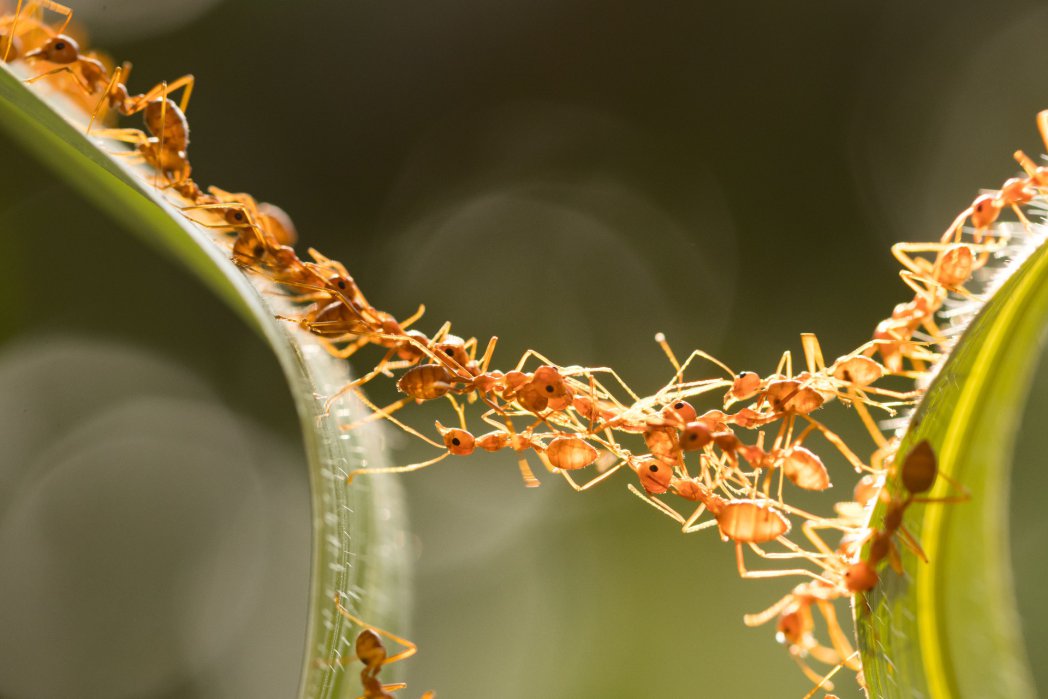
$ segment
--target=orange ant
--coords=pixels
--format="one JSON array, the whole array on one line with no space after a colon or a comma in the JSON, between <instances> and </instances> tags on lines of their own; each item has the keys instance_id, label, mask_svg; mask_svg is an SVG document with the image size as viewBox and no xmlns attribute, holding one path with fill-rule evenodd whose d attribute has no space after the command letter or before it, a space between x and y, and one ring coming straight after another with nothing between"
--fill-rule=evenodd
<instances>
[{"instance_id":1,"label":"orange ant","mask_svg":"<svg viewBox=\"0 0 1048 699\"><path fill-rule=\"evenodd\" d=\"M204 227L239 229L259 229L272 247L291 246L297 242L297 231L289 215L282 209L266 202L258 202L248 194L226 192L212 185L208 190L209 194L198 198L199 203L182 208L182 212L197 210L222 217L222 223L210 223L191 219Z\"/></svg>"},{"instance_id":2,"label":"orange ant","mask_svg":"<svg viewBox=\"0 0 1048 699\"><path fill-rule=\"evenodd\" d=\"M384 666L409 658L416 654L418 649L416 644L365 622L350 613L342 604L337 593L334 599L337 609L342 616L364 629L357 635L354 645L355 655L364 665L361 674L361 682L364 693L359 699L393 699L392 692L405 688L405 683L382 684L378 676ZM384 637L404 646L405 650L390 656L380 637ZM433 691L428 691L422 695L421 699L434 699L436 695Z\"/></svg>"},{"instance_id":3,"label":"orange ant","mask_svg":"<svg viewBox=\"0 0 1048 699\"><path fill-rule=\"evenodd\" d=\"M191 201L203 200L207 197L190 178L191 168L187 153L189 142L189 125L186 113L195 82L194 75L185 75L169 83L165 80L143 94L131 95L122 80L126 80L130 67L126 65L116 69L89 121L87 131L106 138L133 144L135 149L134 153L162 174L174 190ZM106 105L116 109L121 114L127 117L142 111L147 134L140 130L129 128L92 129L100 110ZM182 99L176 104L169 96L182 89Z\"/></svg>"},{"instance_id":4,"label":"orange ant","mask_svg":"<svg viewBox=\"0 0 1048 699\"><path fill-rule=\"evenodd\" d=\"M895 534L919 557L927 563L927 558L917 539L907 530L903 523L905 512L912 503L954 503L967 501L971 497L966 489L950 480L949 482L962 490L962 495L936 498L925 497L939 475L946 476L939 473L935 452L927 440L923 440L912 449L903 460L900 475L905 496L901 499L891 498L888 503L881 529L871 530L867 535L870 542L869 553L866 560L859 560L852 564L845 573L844 580L848 590L854 593L870 591L877 584L879 577L875 567L886 558L898 575L903 573L902 561L894 542Z\"/></svg>"},{"instance_id":5,"label":"orange ant","mask_svg":"<svg viewBox=\"0 0 1048 699\"><path fill-rule=\"evenodd\" d=\"M472 454L477 447L490 452L499 451L507 447L519 453L531 449L541 454L548 448L541 439L533 434L533 426L520 434L515 431L507 415L505 425L494 424L500 429L477 437L466 429L465 416L461 406L453 400L452 404L458 415L460 428L445 428L438 420L435 427L441 436L443 444L438 443L409 426L399 421L391 415L392 408L378 408L359 392L354 389L355 395L371 409L374 415L388 419L402 429L432 445L445 450L443 454L429 460L405 466L356 469L347 475L346 482L350 483L360 474L403 473L417 471L435 464L452 455L463 456ZM562 446L557 447L555 458L566 466L576 465L582 457L576 450ZM526 487L539 487L539 483L523 454L517 462Z\"/></svg>"},{"instance_id":6,"label":"orange ant","mask_svg":"<svg viewBox=\"0 0 1048 699\"><path fill-rule=\"evenodd\" d=\"M776 618L776 639L787 646L791 657L810 680L832 690L834 686L813 670L804 660L809 656L822 663L829 665L843 664L850 669L857 671L860 667L857 656L839 622L833 602L843 596L839 586L830 586L818 580L799 584L788 594L764 611L744 616L744 623L751 627L760 626ZM825 646L814 638L815 621L812 611L813 606L819 611L825 623L832 647Z\"/></svg>"}]
</instances>

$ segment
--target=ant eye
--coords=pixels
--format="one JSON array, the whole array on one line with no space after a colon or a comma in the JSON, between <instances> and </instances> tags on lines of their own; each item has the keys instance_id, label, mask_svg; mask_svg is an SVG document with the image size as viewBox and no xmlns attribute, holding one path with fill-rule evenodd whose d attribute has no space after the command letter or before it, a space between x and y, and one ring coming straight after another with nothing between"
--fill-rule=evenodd
<instances>
[{"instance_id":1,"label":"ant eye","mask_svg":"<svg viewBox=\"0 0 1048 699\"><path fill-rule=\"evenodd\" d=\"M545 390L550 393L554 392L554 387L551 385L546 385Z\"/></svg>"},{"instance_id":2,"label":"ant eye","mask_svg":"<svg viewBox=\"0 0 1048 699\"><path fill-rule=\"evenodd\" d=\"M54 49L60 51L65 50L66 46L65 42L58 42L54 45Z\"/></svg>"},{"instance_id":3,"label":"ant eye","mask_svg":"<svg viewBox=\"0 0 1048 699\"><path fill-rule=\"evenodd\" d=\"M675 409L679 410L684 408L684 404L683 402L679 402L673 406Z\"/></svg>"},{"instance_id":4,"label":"ant eye","mask_svg":"<svg viewBox=\"0 0 1048 699\"><path fill-rule=\"evenodd\" d=\"M649 468L650 472L654 473L658 473L659 469L658 465L653 464L649 466Z\"/></svg>"},{"instance_id":5,"label":"ant eye","mask_svg":"<svg viewBox=\"0 0 1048 699\"><path fill-rule=\"evenodd\" d=\"M346 283L342 280L337 281L337 285L340 290L344 290L346 287Z\"/></svg>"},{"instance_id":6,"label":"ant eye","mask_svg":"<svg viewBox=\"0 0 1048 699\"><path fill-rule=\"evenodd\" d=\"M452 440L453 445L458 446L461 444L461 440L457 437L454 437Z\"/></svg>"},{"instance_id":7,"label":"ant eye","mask_svg":"<svg viewBox=\"0 0 1048 699\"><path fill-rule=\"evenodd\" d=\"M242 212L238 211L234 213L234 218L238 221L242 221L244 217L243 216Z\"/></svg>"},{"instance_id":8,"label":"ant eye","mask_svg":"<svg viewBox=\"0 0 1048 699\"><path fill-rule=\"evenodd\" d=\"M253 251L256 256L260 256L264 253L264 249L262 245L256 245L253 250Z\"/></svg>"}]
</instances>

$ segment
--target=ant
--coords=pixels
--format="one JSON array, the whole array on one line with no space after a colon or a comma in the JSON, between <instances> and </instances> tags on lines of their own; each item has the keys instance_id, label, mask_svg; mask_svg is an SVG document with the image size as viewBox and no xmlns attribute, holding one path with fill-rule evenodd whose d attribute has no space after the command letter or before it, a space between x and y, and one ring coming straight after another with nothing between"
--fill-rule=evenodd
<instances>
[{"instance_id":1,"label":"ant","mask_svg":"<svg viewBox=\"0 0 1048 699\"><path fill-rule=\"evenodd\" d=\"M384 630L366 623L349 612L342 604L337 593L334 599L338 611L342 616L364 629L357 635L354 645L355 655L364 665L361 674L361 683L364 693L359 699L393 699L392 692L405 688L405 683L382 684L378 676L384 666L409 658L416 654L418 649L416 644ZM403 651L390 656L380 637L387 638L405 647ZM435 699L435 693L431 690L423 694L421 699Z\"/></svg>"},{"instance_id":2,"label":"ant","mask_svg":"<svg viewBox=\"0 0 1048 699\"><path fill-rule=\"evenodd\" d=\"M927 558L918 541L906 528L903 522L905 512L914 503L936 503L943 504L964 502L970 500L970 493L964 488L939 472L937 458L931 444L925 439L908 452L901 465L900 476L905 496L900 499L893 496L889 499L881 529L871 529L867 535L870 545L867 559L855 561L845 573L845 583L849 591L854 593L871 591L880 580L876 567L887 558L891 567L900 575L903 571L902 562L894 541L896 535L920 558L927 563ZM940 475L962 491L962 495L933 498L926 496Z\"/></svg>"},{"instance_id":3,"label":"ant","mask_svg":"<svg viewBox=\"0 0 1048 699\"><path fill-rule=\"evenodd\" d=\"M533 426L521 433L515 431L507 415L505 425L496 425L501 429L476 437L466 429L464 412L457 402L451 403L458 414L460 422L460 428L446 428L437 420L436 427L444 443L438 443L392 417L387 410L378 408L357 391L357 396L377 414L390 420L406 431L437 447L445 449L444 453L432 459L406 466L356 469L347 475L346 481L351 484L355 477L362 474L395 473L413 472L435 464L452 455L463 456L472 454L477 447L492 452L508 448L519 453L531 449L541 454L548 449L542 438L533 434ZM576 467L585 457L584 447L574 444L569 446L562 443L555 450L554 458L563 465L556 468ZM539 487L539 483L523 454L517 462L526 487Z\"/></svg>"},{"instance_id":4,"label":"ant","mask_svg":"<svg viewBox=\"0 0 1048 699\"><path fill-rule=\"evenodd\" d=\"M810 680L832 691L834 686L813 670L804 660L809 656L822 663L829 665L841 664L857 672L860 668L857 656L839 622L833 602L843 596L839 586L829 585L819 581L800 583L788 594L764 611L743 616L745 625L755 628L776 618L776 639L787 646L791 657ZM815 622L812 607L818 610L825 623L831 646L825 646L814 637Z\"/></svg>"}]
</instances>

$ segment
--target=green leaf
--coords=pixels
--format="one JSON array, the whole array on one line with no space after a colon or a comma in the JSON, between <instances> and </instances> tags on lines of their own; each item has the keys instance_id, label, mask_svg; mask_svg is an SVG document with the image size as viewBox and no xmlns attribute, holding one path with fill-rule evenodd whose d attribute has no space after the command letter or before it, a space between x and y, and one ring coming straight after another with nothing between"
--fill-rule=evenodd
<instances>
[{"instance_id":1,"label":"green leaf","mask_svg":"<svg viewBox=\"0 0 1048 699\"><path fill-rule=\"evenodd\" d=\"M908 510L905 525L921 543L930 563L921 562L913 551L901 546L905 572L902 577L885 568L879 585L869 595L855 598L855 613L865 676L872 697L1001 698L1018 699L1037 696L1023 646L1014 594L1008 538L1008 486L1016 435L1032 376L1039 360L1048 313L1048 249L1042 245L1001 285L968 328L934 380L915 415L897 453L902 457L926 438L937 453L940 476L929 497L950 497L962 491L952 481L971 491L969 502L915 504ZM879 527L886 509L882 502L875 511L871 524ZM891 492L901 492L897 474L887 482Z\"/></svg>"},{"instance_id":2,"label":"green leaf","mask_svg":"<svg viewBox=\"0 0 1048 699\"><path fill-rule=\"evenodd\" d=\"M306 333L274 316L294 313L293 307L272 283L259 278L249 279L233 264L221 235L188 220L166 197L164 191L151 187L146 170L129 166L123 157L105 151L120 147L107 141L103 146L84 135L83 116L65 106L60 95L38 96L37 86L27 87L7 64L0 71L0 126L83 194L144 239L182 262L265 338L283 368L299 414L309 466L313 525L311 587L308 625L300 697L355 697L359 692L359 681L338 662L356 632L337 612L333 601L336 592L349 596L346 604L368 622L398 628L404 624L407 572L399 489L393 480L379 477L357 480L350 489L345 482L345 473L368 463L382 466L382 455L373 433L362 429L347 434L338 428L348 407L338 406L327 416L320 397L333 394L350 379L346 363L333 358Z\"/></svg>"}]
</instances>

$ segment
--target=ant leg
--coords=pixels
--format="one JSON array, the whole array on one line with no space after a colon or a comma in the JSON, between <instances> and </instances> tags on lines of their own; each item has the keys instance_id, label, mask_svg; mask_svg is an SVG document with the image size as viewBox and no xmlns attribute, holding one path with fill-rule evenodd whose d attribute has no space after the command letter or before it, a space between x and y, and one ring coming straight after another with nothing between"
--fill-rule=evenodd
<instances>
[{"instance_id":1,"label":"ant leg","mask_svg":"<svg viewBox=\"0 0 1048 699\"><path fill-rule=\"evenodd\" d=\"M973 212L972 208L968 207L959 214L946 230L940 239L940 242L945 244L951 241L955 243L960 242L963 228L963 224Z\"/></svg>"},{"instance_id":2,"label":"ant leg","mask_svg":"<svg viewBox=\"0 0 1048 699\"><path fill-rule=\"evenodd\" d=\"M347 393L351 392L355 388L365 384L377 376L384 373L395 351L391 349L386 354L376 365L374 369L365 375L350 382L333 395L325 402L324 407L325 415L329 413L331 408L336 401Z\"/></svg>"},{"instance_id":3,"label":"ant leg","mask_svg":"<svg viewBox=\"0 0 1048 699\"><path fill-rule=\"evenodd\" d=\"M664 334L660 332L655 335L655 340L659 345L675 370L674 378L665 386L659 390L658 394L680 385L685 371L692 361L697 358L702 358L708 360L727 372L729 377L733 377L734 375L731 369L721 362L712 356L700 350L695 350L691 353L683 364L680 363L668 343Z\"/></svg>"},{"instance_id":4,"label":"ant leg","mask_svg":"<svg viewBox=\"0 0 1048 699\"><path fill-rule=\"evenodd\" d=\"M911 502L917 502L927 504L957 504L970 501L972 497L970 490L964 485L949 477L941 471L936 472L937 477L941 477L950 485L961 492L957 495L938 497L931 497L921 496L912 498Z\"/></svg>"},{"instance_id":5,"label":"ant leg","mask_svg":"<svg viewBox=\"0 0 1048 699\"><path fill-rule=\"evenodd\" d=\"M187 109L195 83L195 77L189 73L170 82L162 81L145 93L137 96L131 101L131 105L124 114L130 115L142 110L153 100L159 98L167 99L172 94L180 89L184 88L182 98L178 106L184 113Z\"/></svg>"},{"instance_id":6,"label":"ant leg","mask_svg":"<svg viewBox=\"0 0 1048 699\"><path fill-rule=\"evenodd\" d=\"M344 276L351 276L345 266L340 262L327 257L314 248L311 247L307 249L308 253L317 264L319 266L331 269ZM210 190L218 190L214 187L211 187ZM227 196L233 196L231 193Z\"/></svg>"},{"instance_id":7,"label":"ant leg","mask_svg":"<svg viewBox=\"0 0 1048 699\"><path fill-rule=\"evenodd\" d=\"M679 381L679 378L683 371L683 370L675 354L669 345L665 335L661 332L657 332L654 338L667 357L671 365L674 369L677 377L676 381Z\"/></svg>"},{"instance_id":8,"label":"ant leg","mask_svg":"<svg viewBox=\"0 0 1048 699\"><path fill-rule=\"evenodd\" d=\"M810 570L800 568L794 569L751 571L747 570L744 560L743 542L736 540L736 555L738 571L742 579L758 579L793 576L801 576L810 577L814 579L830 585L834 584ZM757 549L758 556L760 554L759 548Z\"/></svg>"},{"instance_id":9,"label":"ant leg","mask_svg":"<svg viewBox=\"0 0 1048 699\"><path fill-rule=\"evenodd\" d=\"M864 402L853 387L849 386L847 393L852 405L863 424L878 448L882 448L887 445L887 440L882 433L866 407Z\"/></svg>"},{"instance_id":10,"label":"ant leg","mask_svg":"<svg viewBox=\"0 0 1048 699\"><path fill-rule=\"evenodd\" d=\"M394 655L386 657L381 664L383 666L408 658L416 654L418 649L416 644L373 625L367 623L350 613L340 602L340 595L336 594L334 598L339 613L346 618L357 625L374 632L405 647L403 651Z\"/></svg>"},{"instance_id":11,"label":"ant leg","mask_svg":"<svg viewBox=\"0 0 1048 699\"><path fill-rule=\"evenodd\" d=\"M646 494L642 493L632 484L628 484L628 490L635 495L648 504L677 522L683 526L686 520L677 512L663 502Z\"/></svg>"},{"instance_id":12,"label":"ant leg","mask_svg":"<svg viewBox=\"0 0 1048 699\"><path fill-rule=\"evenodd\" d=\"M424 304L420 304L417 310L410 316L400 322L401 328L406 330L408 328L423 317L426 309Z\"/></svg>"},{"instance_id":13,"label":"ant leg","mask_svg":"<svg viewBox=\"0 0 1048 699\"><path fill-rule=\"evenodd\" d=\"M906 269L923 278L928 278L932 270L932 264L926 259L913 257L911 253L934 252L951 247L951 243L940 243L936 245L915 243L900 242L891 245L891 253L900 264Z\"/></svg>"},{"instance_id":14,"label":"ant leg","mask_svg":"<svg viewBox=\"0 0 1048 699\"><path fill-rule=\"evenodd\" d=\"M24 81L27 85L42 79L65 72L70 74L79 85L89 94L91 93L91 87L69 66L63 66L37 75Z\"/></svg>"},{"instance_id":15,"label":"ant leg","mask_svg":"<svg viewBox=\"0 0 1048 699\"><path fill-rule=\"evenodd\" d=\"M87 127L85 133L91 134L95 122L98 118L99 113L106 105L106 101L109 94L124 76L125 70L130 73L130 64L126 63L122 66L116 67L113 74L108 83L94 110L93 110Z\"/></svg>"},{"instance_id":16,"label":"ant leg","mask_svg":"<svg viewBox=\"0 0 1048 699\"><path fill-rule=\"evenodd\" d=\"M683 523L682 530L684 534L692 533L711 526L709 522L716 522L715 519L708 520L696 526L698 520L707 509L706 504L700 504L696 509Z\"/></svg>"},{"instance_id":17,"label":"ant leg","mask_svg":"<svg viewBox=\"0 0 1048 699\"><path fill-rule=\"evenodd\" d=\"M781 545L790 550L786 552L767 552L754 543L749 544L752 549L764 558L771 560L781 560L802 558L811 562L828 571L829 569L824 559L833 558L833 554L814 553L804 550L784 536L781 536L776 539Z\"/></svg>"},{"instance_id":18,"label":"ant leg","mask_svg":"<svg viewBox=\"0 0 1048 699\"><path fill-rule=\"evenodd\" d=\"M829 441L853 466L857 472L868 471L872 472L872 469L861 460L845 443L842 438L823 424L806 414L799 415L809 422L809 427L802 431L800 439L803 439L810 430L814 429L819 431L827 441Z\"/></svg>"},{"instance_id":19,"label":"ant leg","mask_svg":"<svg viewBox=\"0 0 1048 699\"><path fill-rule=\"evenodd\" d=\"M149 143L149 138L145 133L138 129L130 128L111 128L93 131L93 134L100 137L132 144L139 146L143 146Z\"/></svg>"},{"instance_id":20,"label":"ant leg","mask_svg":"<svg viewBox=\"0 0 1048 699\"><path fill-rule=\"evenodd\" d=\"M423 469L440 461L451 455L451 451L447 451L434 459L406 466L375 468L365 468L357 469L347 474L346 483L351 484L354 478L359 475L363 474L402 473L411 472Z\"/></svg>"},{"instance_id":21,"label":"ant leg","mask_svg":"<svg viewBox=\"0 0 1048 699\"><path fill-rule=\"evenodd\" d=\"M805 662L802 656L806 651L792 644L788 650L791 657L795 662L809 681L817 683L819 687L832 691L835 686L825 677L820 675Z\"/></svg>"},{"instance_id":22,"label":"ant leg","mask_svg":"<svg viewBox=\"0 0 1048 699\"><path fill-rule=\"evenodd\" d=\"M898 532L900 538L924 563L928 563L929 559L917 539L905 526L901 526Z\"/></svg>"},{"instance_id":23,"label":"ant leg","mask_svg":"<svg viewBox=\"0 0 1048 699\"><path fill-rule=\"evenodd\" d=\"M1047 152L1048 152L1048 110L1043 110L1036 115L1038 130L1041 136Z\"/></svg>"},{"instance_id":24,"label":"ant leg","mask_svg":"<svg viewBox=\"0 0 1048 699\"><path fill-rule=\"evenodd\" d=\"M834 650L839 658L843 659L845 666L853 670L858 670L861 666L856 662L857 656L840 624L833 603L827 600L817 600L816 604L826 623L827 629Z\"/></svg>"},{"instance_id":25,"label":"ant leg","mask_svg":"<svg viewBox=\"0 0 1048 699\"><path fill-rule=\"evenodd\" d=\"M696 349L692 351L688 358L681 365L680 373L683 374L695 359L704 359L724 370L729 378L733 379L736 375L731 368L715 357L701 350Z\"/></svg>"},{"instance_id":26,"label":"ant leg","mask_svg":"<svg viewBox=\"0 0 1048 699\"><path fill-rule=\"evenodd\" d=\"M831 557L835 555L834 550L828 545L820 534L816 530L829 528L840 529L845 532L848 527L832 526L832 519L825 522L818 522L807 520L802 525L802 531L807 539L815 546L818 551L827 556Z\"/></svg>"},{"instance_id":27,"label":"ant leg","mask_svg":"<svg viewBox=\"0 0 1048 699\"><path fill-rule=\"evenodd\" d=\"M64 34L73 16L73 10L66 6L50 0L33 0L29 6L35 5L43 9L51 10L51 11L64 16L65 21L54 34Z\"/></svg>"},{"instance_id":28,"label":"ant leg","mask_svg":"<svg viewBox=\"0 0 1048 699\"><path fill-rule=\"evenodd\" d=\"M622 467L626 461L619 461L616 465L582 485L578 485L576 481L571 476L569 471L561 469L560 473L574 490L578 492L582 492L602 482Z\"/></svg>"},{"instance_id":29,"label":"ant leg","mask_svg":"<svg viewBox=\"0 0 1048 699\"><path fill-rule=\"evenodd\" d=\"M807 366L809 373L814 374L826 368L826 366L819 341L814 333L801 333L801 341Z\"/></svg>"},{"instance_id":30,"label":"ant leg","mask_svg":"<svg viewBox=\"0 0 1048 699\"><path fill-rule=\"evenodd\" d=\"M254 228L258 225L254 220L254 213L247 205L240 203L219 203L215 204L197 204L181 207L180 210L185 216L184 212L194 210L201 210L205 211L218 210L225 211L229 210L240 211L245 215L245 222L241 223L232 223L224 222L220 224L208 224L186 215L187 218L201 226L212 228L228 228L233 229Z\"/></svg>"},{"instance_id":31,"label":"ant leg","mask_svg":"<svg viewBox=\"0 0 1048 699\"><path fill-rule=\"evenodd\" d=\"M830 681L842 668L847 667L851 668L852 664L858 659L859 651L855 650L851 655L840 662L825 675L820 678L815 685L803 699L813 699L816 693L822 689L832 690L833 685Z\"/></svg>"},{"instance_id":32,"label":"ant leg","mask_svg":"<svg viewBox=\"0 0 1048 699\"><path fill-rule=\"evenodd\" d=\"M792 368L792 353L787 349L782 355L776 369L776 374L782 374L791 379L793 375Z\"/></svg>"},{"instance_id":33,"label":"ant leg","mask_svg":"<svg viewBox=\"0 0 1048 699\"><path fill-rule=\"evenodd\" d=\"M778 616L786 608L795 602L794 594L791 592L763 611L751 614L745 614L743 618L744 624L749 627L755 627L763 625Z\"/></svg>"},{"instance_id":34,"label":"ant leg","mask_svg":"<svg viewBox=\"0 0 1048 699\"><path fill-rule=\"evenodd\" d=\"M492 336L489 341L481 360L480 365L480 374L486 374L493 356L493 352L498 341L498 336Z\"/></svg>"},{"instance_id":35,"label":"ant leg","mask_svg":"<svg viewBox=\"0 0 1048 699\"><path fill-rule=\"evenodd\" d=\"M534 475L527 461L526 457L521 456L518 461L518 466L525 485L525 487L532 488L538 487L542 484Z\"/></svg>"},{"instance_id":36,"label":"ant leg","mask_svg":"<svg viewBox=\"0 0 1048 699\"><path fill-rule=\"evenodd\" d=\"M354 387L351 392L368 407L374 412L365 418L350 424L341 426L340 429L344 431L351 431L363 424L378 419L385 418L405 431L436 447L444 449L445 445L438 443L409 426L394 418L391 414L411 400L410 397L403 399L384 408L380 408L366 398L362 392Z\"/></svg>"},{"instance_id":37,"label":"ant leg","mask_svg":"<svg viewBox=\"0 0 1048 699\"><path fill-rule=\"evenodd\" d=\"M17 26L21 16L23 8L23 0L17 0L16 11L10 29L1 59L4 63L8 62L10 55L17 33Z\"/></svg>"}]
</instances>

